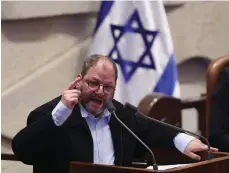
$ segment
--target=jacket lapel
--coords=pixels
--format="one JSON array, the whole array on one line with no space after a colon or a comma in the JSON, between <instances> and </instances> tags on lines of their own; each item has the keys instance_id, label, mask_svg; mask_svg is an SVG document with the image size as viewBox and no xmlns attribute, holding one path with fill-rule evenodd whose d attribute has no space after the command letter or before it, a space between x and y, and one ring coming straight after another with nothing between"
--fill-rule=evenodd
<instances>
[{"instance_id":1,"label":"jacket lapel","mask_svg":"<svg viewBox=\"0 0 229 173\"><path fill-rule=\"evenodd\" d=\"M122 165L122 161L123 153L122 149L123 147L122 140L123 142L122 135L122 128L121 123L120 125L118 121L117 121L113 115L111 115L110 124L109 122L111 131L113 142L114 147L115 161L115 165Z\"/></svg>"},{"instance_id":2,"label":"jacket lapel","mask_svg":"<svg viewBox=\"0 0 229 173\"><path fill-rule=\"evenodd\" d=\"M93 164L93 141L89 127L85 119L86 118L83 118L80 111L80 107L77 105L76 105L72 112L72 113L69 118L68 118L64 124L67 130L67 133L71 142L70 143L72 144L71 148L71 152L70 154L72 159L75 160L79 157L80 157L82 161L88 162L92 162Z\"/></svg>"},{"instance_id":3,"label":"jacket lapel","mask_svg":"<svg viewBox=\"0 0 229 173\"><path fill-rule=\"evenodd\" d=\"M90 130L85 119L86 118L83 118L81 114L79 105L77 104L74 108L72 112L72 113L67 120L64 125L70 127L74 127L83 126L83 128L87 130L89 133L90 131Z\"/></svg>"}]
</instances>

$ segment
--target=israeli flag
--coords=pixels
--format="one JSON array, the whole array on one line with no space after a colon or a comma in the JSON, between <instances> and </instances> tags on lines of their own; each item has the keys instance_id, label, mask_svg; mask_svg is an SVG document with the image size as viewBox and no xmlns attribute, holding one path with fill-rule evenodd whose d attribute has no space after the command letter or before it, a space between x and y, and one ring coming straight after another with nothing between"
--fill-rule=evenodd
<instances>
[{"instance_id":1,"label":"israeli flag","mask_svg":"<svg viewBox=\"0 0 229 173\"><path fill-rule=\"evenodd\" d=\"M123 103L128 102L138 107L139 102L148 94L155 92L163 93L170 96L179 97L180 94L178 80L175 58L172 41L165 11L162 1L106 1L101 3L101 8L99 13L90 54L98 54L107 55L115 61L118 67L118 75L117 86L114 98Z\"/></svg>"}]
</instances>

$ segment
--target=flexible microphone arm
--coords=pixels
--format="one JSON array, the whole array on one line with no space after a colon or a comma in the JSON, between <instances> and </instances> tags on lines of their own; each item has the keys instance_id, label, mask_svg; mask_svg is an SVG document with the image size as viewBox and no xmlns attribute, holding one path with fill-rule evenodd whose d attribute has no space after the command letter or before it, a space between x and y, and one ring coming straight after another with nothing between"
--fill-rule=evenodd
<instances>
[{"instance_id":1,"label":"flexible microphone arm","mask_svg":"<svg viewBox=\"0 0 229 173\"><path fill-rule=\"evenodd\" d=\"M135 113L141 115L147 119L148 119L157 123L161 125L162 125L175 129L180 132L187 133L195 137L199 137L199 138L203 139L208 147L208 160L212 159L212 153L211 153L209 141L203 136L199 135L189 131L183 129L176 126L174 126L170 124L163 122L147 116L147 115L144 114L139 111L138 111ZM128 106L135 110L139 110L137 108L129 103L126 103L125 106Z\"/></svg>"},{"instance_id":2,"label":"flexible microphone arm","mask_svg":"<svg viewBox=\"0 0 229 173\"><path fill-rule=\"evenodd\" d=\"M183 129L176 126L174 126L170 124L165 123L161 121L157 120L147 116L142 113L138 111L136 114L139 114L150 120L163 125L170 127L177 130L178 131L190 134L195 137L199 137L199 138L203 139L208 147L208 152L207 150L208 154L208 159L209 161L212 157L212 153L210 151L210 145L208 140L204 137L200 135L198 135L194 133Z\"/></svg>"},{"instance_id":3,"label":"flexible microphone arm","mask_svg":"<svg viewBox=\"0 0 229 173\"><path fill-rule=\"evenodd\" d=\"M128 130L129 133L133 135L133 137L137 139L150 153L152 157L152 159L153 165L152 165L154 170L158 170L158 165L156 164L156 160L154 155L152 151L138 136L130 129L118 118L115 112L115 108L112 102L110 101L111 102L107 102L106 105L109 112L114 115L114 116L119 123L127 130Z\"/></svg>"}]
</instances>

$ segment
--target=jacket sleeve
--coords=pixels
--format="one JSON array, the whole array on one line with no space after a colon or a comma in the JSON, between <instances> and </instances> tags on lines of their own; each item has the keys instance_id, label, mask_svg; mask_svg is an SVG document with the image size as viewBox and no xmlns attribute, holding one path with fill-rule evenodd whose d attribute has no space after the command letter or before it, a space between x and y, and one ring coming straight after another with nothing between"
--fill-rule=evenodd
<instances>
[{"instance_id":1,"label":"jacket sleeve","mask_svg":"<svg viewBox=\"0 0 229 173\"><path fill-rule=\"evenodd\" d=\"M58 129L58 128L55 124L52 118L51 113L56 104L57 104L59 100L58 98L46 104L45 104L31 112L28 117L27 120L27 126L17 133L15 137L13 138L12 143L12 149L17 158L24 163L27 164L33 165L37 163L42 160L44 161L47 160L54 159L52 158L55 154L55 141Z\"/></svg>"},{"instance_id":2,"label":"jacket sleeve","mask_svg":"<svg viewBox=\"0 0 229 173\"><path fill-rule=\"evenodd\" d=\"M229 67L226 67L228 68L221 71L218 82L216 87L213 91L212 98L211 110L210 121L210 133L209 140L212 146L217 148L221 151L225 152L229 152L229 127L228 129L229 123Z\"/></svg>"},{"instance_id":3,"label":"jacket sleeve","mask_svg":"<svg viewBox=\"0 0 229 173\"><path fill-rule=\"evenodd\" d=\"M136 120L137 134L151 149L154 148L175 148L174 143L174 139L177 134L178 134L177 131L172 129L168 127L163 126L159 124L149 120L140 115L137 115L135 116ZM137 145L136 156L139 157L143 156L146 151L146 150L141 144L137 143Z\"/></svg>"}]
</instances>

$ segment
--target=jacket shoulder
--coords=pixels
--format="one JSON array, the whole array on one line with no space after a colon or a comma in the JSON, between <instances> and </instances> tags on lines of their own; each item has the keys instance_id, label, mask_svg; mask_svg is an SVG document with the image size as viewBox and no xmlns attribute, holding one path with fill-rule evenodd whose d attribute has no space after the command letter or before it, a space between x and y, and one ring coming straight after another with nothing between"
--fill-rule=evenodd
<instances>
[{"instance_id":1,"label":"jacket shoulder","mask_svg":"<svg viewBox=\"0 0 229 173\"><path fill-rule=\"evenodd\" d=\"M113 98L113 103L116 109L123 109L124 105L120 102L114 99Z\"/></svg>"},{"instance_id":2,"label":"jacket shoulder","mask_svg":"<svg viewBox=\"0 0 229 173\"><path fill-rule=\"evenodd\" d=\"M59 102L61 100L61 96L59 96L55 98L50 101L47 102L39 106L30 112L28 117L27 120L27 124L28 124L41 118L44 118L45 115L51 115L51 113L52 111Z\"/></svg>"}]
</instances>

